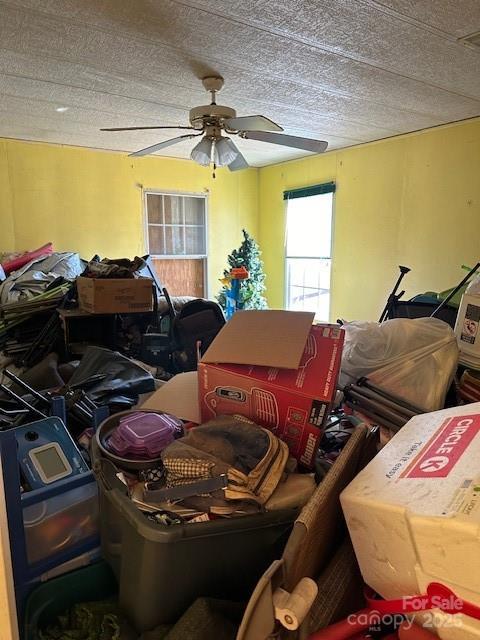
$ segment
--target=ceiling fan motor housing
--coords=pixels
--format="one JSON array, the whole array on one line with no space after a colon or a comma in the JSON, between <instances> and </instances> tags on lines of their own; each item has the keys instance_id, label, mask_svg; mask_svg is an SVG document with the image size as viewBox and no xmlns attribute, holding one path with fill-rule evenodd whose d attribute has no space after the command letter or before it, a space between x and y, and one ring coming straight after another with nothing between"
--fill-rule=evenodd
<instances>
[{"instance_id":1,"label":"ceiling fan motor housing","mask_svg":"<svg viewBox=\"0 0 480 640\"><path fill-rule=\"evenodd\" d=\"M207 126L219 126L225 120L236 117L236 111L229 107L220 105L211 104L196 107L190 110L190 123L195 129L202 130Z\"/></svg>"}]
</instances>

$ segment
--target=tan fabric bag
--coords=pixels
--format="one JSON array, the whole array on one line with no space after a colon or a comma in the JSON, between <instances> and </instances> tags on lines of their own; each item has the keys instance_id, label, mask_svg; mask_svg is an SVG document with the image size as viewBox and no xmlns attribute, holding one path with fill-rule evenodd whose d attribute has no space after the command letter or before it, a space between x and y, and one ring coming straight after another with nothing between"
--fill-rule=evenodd
<instances>
[{"instance_id":1,"label":"tan fabric bag","mask_svg":"<svg viewBox=\"0 0 480 640\"><path fill-rule=\"evenodd\" d=\"M249 512L261 509L273 493L282 477L289 455L288 446L269 431L242 417L232 416L222 416L190 430L187 435L173 442L161 454L166 473L167 488L193 483L222 475L226 476L226 488L205 495L186 498L182 501L185 505L211 512L225 515L239 511Z\"/></svg>"}]
</instances>

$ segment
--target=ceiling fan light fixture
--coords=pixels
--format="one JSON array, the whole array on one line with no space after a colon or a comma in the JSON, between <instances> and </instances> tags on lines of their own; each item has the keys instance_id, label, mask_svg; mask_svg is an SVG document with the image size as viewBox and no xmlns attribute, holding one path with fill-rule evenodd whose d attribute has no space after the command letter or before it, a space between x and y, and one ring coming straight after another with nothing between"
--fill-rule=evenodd
<instances>
[{"instance_id":1,"label":"ceiling fan light fixture","mask_svg":"<svg viewBox=\"0 0 480 640\"><path fill-rule=\"evenodd\" d=\"M149 155L176 144L195 137L202 138L189 154L192 160L205 168L213 165L213 175L215 178L215 166L227 166L232 171L248 168L248 162L229 136L236 135L244 139L250 139L314 153L323 153L329 144L325 141L277 133L283 128L265 116L259 115L236 116L236 111L229 107L216 104L216 93L222 88L224 81L220 76L209 76L203 79L204 88L211 93L211 103L192 108L189 113L189 126L177 125L157 125L105 128L101 131L120 131L176 129L189 130L190 132L149 146L129 154L134 157ZM58 111L67 109L59 107ZM479 34L473 34L475 38Z\"/></svg>"},{"instance_id":2,"label":"ceiling fan light fixture","mask_svg":"<svg viewBox=\"0 0 480 640\"><path fill-rule=\"evenodd\" d=\"M213 141L209 138L203 137L201 141L192 149L190 156L192 160L201 165L207 167L211 164L212 147Z\"/></svg>"},{"instance_id":3,"label":"ceiling fan light fixture","mask_svg":"<svg viewBox=\"0 0 480 640\"><path fill-rule=\"evenodd\" d=\"M232 163L236 159L239 154L237 149L234 143L229 138L225 137L218 138L215 143L214 156L214 161L217 166L226 166Z\"/></svg>"}]
</instances>

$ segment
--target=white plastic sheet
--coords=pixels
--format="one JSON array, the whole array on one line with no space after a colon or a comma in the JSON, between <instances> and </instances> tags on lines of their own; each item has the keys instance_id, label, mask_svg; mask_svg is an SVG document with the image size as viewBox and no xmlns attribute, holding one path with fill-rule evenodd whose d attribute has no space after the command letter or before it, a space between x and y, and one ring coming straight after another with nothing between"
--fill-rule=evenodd
<instances>
[{"instance_id":1,"label":"white plastic sheet","mask_svg":"<svg viewBox=\"0 0 480 640\"><path fill-rule=\"evenodd\" d=\"M444 322L435 318L419 318L417 319L393 319L380 324L372 322L352 322L344 325L345 335L340 382L342 387L364 376L388 392L405 400L425 411L433 411L443 408L446 394L454 376L458 363L458 348L454 333L450 326Z\"/></svg>"}]
</instances>

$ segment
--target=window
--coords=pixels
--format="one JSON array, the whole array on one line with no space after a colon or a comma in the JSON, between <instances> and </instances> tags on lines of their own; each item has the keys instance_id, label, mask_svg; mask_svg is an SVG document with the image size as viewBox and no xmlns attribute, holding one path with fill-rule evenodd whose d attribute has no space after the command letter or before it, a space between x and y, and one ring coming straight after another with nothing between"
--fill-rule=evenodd
<instances>
[{"instance_id":1,"label":"window","mask_svg":"<svg viewBox=\"0 0 480 640\"><path fill-rule=\"evenodd\" d=\"M186 296L203 297L207 296L206 279L207 239L206 232L206 195L178 195L147 191L145 195L145 231L147 250L152 257L154 266L163 286L166 286L171 296Z\"/></svg>"},{"instance_id":2,"label":"window","mask_svg":"<svg viewBox=\"0 0 480 640\"><path fill-rule=\"evenodd\" d=\"M309 188L285 192L287 225L286 237L286 307L290 310L314 311L316 320L329 321L331 268L332 258L333 196L335 185L330 183Z\"/></svg>"},{"instance_id":3,"label":"window","mask_svg":"<svg viewBox=\"0 0 480 640\"><path fill-rule=\"evenodd\" d=\"M146 207L148 242L148 252L153 256L164 257L168 256L183 257L206 257L206 227L205 196L175 195L146 192Z\"/></svg>"}]
</instances>

